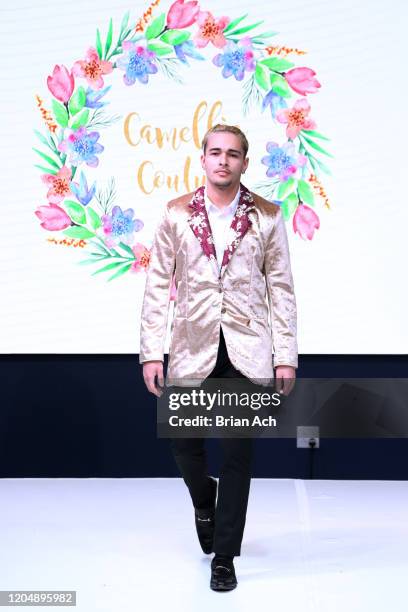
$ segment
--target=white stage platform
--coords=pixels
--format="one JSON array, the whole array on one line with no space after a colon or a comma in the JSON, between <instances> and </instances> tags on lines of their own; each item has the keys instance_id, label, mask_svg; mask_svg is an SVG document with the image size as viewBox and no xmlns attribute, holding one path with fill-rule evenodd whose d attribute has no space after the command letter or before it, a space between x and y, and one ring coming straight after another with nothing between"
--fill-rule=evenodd
<instances>
[{"instance_id":1,"label":"white stage platform","mask_svg":"<svg viewBox=\"0 0 408 612\"><path fill-rule=\"evenodd\" d=\"M350 481L271 479L252 479L245 533L240 557L235 558L238 587L233 592L217 593L209 589L211 555L203 555L195 531L192 506L187 489L181 479L4 479L0 481L0 590L77 590L77 606L69 608L83 612L218 611L265 610L273 612L335 612L346 609L350 612L407 612L406 587L408 572L408 483L404 481Z\"/></svg>"}]
</instances>

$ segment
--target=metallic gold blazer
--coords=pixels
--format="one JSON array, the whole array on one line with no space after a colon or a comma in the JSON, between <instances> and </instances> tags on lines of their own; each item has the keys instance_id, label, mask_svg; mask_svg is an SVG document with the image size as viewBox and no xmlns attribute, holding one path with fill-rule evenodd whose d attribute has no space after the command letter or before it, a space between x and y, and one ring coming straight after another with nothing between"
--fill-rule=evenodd
<instances>
[{"instance_id":1,"label":"metallic gold blazer","mask_svg":"<svg viewBox=\"0 0 408 612\"><path fill-rule=\"evenodd\" d=\"M286 230L280 207L251 192L241 182L239 202L226 239L227 244L220 271L218 266L209 222L204 202L204 187L168 202L156 230L151 250L150 262L147 271L141 318L139 361L164 360L164 344L167 329L171 287L174 273L177 292L172 322L166 385L199 385L212 371L216 363L221 325L224 333L228 354L233 366L256 384L271 385L274 375L273 368L279 365L298 366L297 334L297 312Z\"/></svg>"}]
</instances>

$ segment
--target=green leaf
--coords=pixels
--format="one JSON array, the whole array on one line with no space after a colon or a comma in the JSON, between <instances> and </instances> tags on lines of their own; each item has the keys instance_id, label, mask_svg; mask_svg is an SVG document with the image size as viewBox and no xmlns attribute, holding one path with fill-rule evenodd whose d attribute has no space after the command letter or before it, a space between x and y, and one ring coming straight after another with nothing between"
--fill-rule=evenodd
<instances>
[{"instance_id":1,"label":"green leaf","mask_svg":"<svg viewBox=\"0 0 408 612\"><path fill-rule=\"evenodd\" d=\"M285 78L278 74L271 71L270 76L270 88L272 88L274 92L285 98L287 97L291 97L291 91L287 82Z\"/></svg>"},{"instance_id":2,"label":"green leaf","mask_svg":"<svg viewBox=\"0 0 408 612\"><path fill-rule=\"evenodd\" d=\"M293 67L295 64L287 59L275 57L271 57L261 61L261 63L265 65L270 69L278 72L282 72L288 69Z\"/></svg>"},{"instance_id":3,"label":"green leaf","mask_svg":"<svg viewBox=\"0 0 408 612\"><path fill-rule=\"evenodd\" d=\"M90 238L95 236L95 233L82 226L73 226L64 230L63 229L63 233L68 236L74 238L83 239Z\"/></svg>"},{"instance_id":4,"label":"green leaf","mask_svg":"<svg viewBox=\"0 0 408 612\"><path fill-rule=\"evenodd\" d=\"M130 12L131 11L127 11L124 16L122 20L120 28L120 32L119 39L123 36L122 35L127 28L129 20Z\"/></svg>"},{"instance_id":5,"label":"green leaf","mask_svg":"<svg viewBox=\"0 0 408 612\"><path fill-rule=\"evenodd\" d=\"M108 281L110 281L125 273L131 268L132 264L133 263L128 263L121 268L114 274L110 277L109 276Z\"/></svg>"},{"instance_id":6,"label":"green leaf","mask_svg":"<svg viewBox=\"0 0 408 612\"><path fill-rule=\"evenodd\" d=\"M264 22L263 20L253 24L249 25L242 28L237 29L239 30L230 31L229 34L229 35L234 36L238 35L243 34L257 27Z\"/></svg>"},{"instance_id":7,"label":"green leaf","mask_svg":"<svg viewBox=\"0 0 408 612\"><path fill-rule=\"evenodd\" d=\"M314 158L316 162L322 171L326 174L330 176L332 174L330 170L324 163L319 160L315 158Z\"/></svg>"},{"instance_id":8,"label":"green leaf","mask_svg":"<svg viewBox=\"0 0 408 612\"><path fill-rule=\"evenodd\" d=\"M268 68L257 62L255 72L255 80L258 85L264 90L269 91L270 87L270 73Z\"/></svg>"},{"instance_id":9,"label":"green leaf","mask_svg":"<svg viewBox=\"0 0 408 612\"><path fill-rule=\"evenodd\" d=\"M302 179L298 181L298 192L300 200L301 200L306 203L313 206L314 204L314 195L312 190L310 186L305 180Z\"/></svg>"},{"instance_id":10,"label":"green leaf","mask_svg":"<svg viewBox=\"0 0 408 612\"><path fill-rule=\"evenodd\" d=\"M312 130L307 130L307 136L309 136L315 138L322 139L328 141L332 140L331 139L327 137L316 131Z\"/></svg>"},{"instance_id":11,"label":"green leaf","mask_svg":"<svg viewBox=\"0 0 408 612\"><path fill-rule=\"evenodd\" d=\"M223 32L224 34L231 31L243 20L248 16L248 13L241 17L237 18L231 22L224 28Z\"/></svg>"},{"instance_id":12,"label":"green leaf","mask_svg":"<svg viewBox=\"0 0 408 612\"><path fill-rule=\"evenodd\" d=\"M252 38L252 42L268 38L275 36L279 33L278 32L270 31L264 33L255 35L255 36L256 37Z\"/></svg>"},{"instance_id":13,"label":"green leaf","mask_svg":"<svg viewBox=\"0 0 408 612\"><path fill-rule=\"evenodd\" d=\"M55 148L45 136L38 131L39 130L34 129L34 132L39 140L45 145L52 151L55 153Z\"/></svg>"},{"instance_id":14,"label":"green leaf","mask_svg":"<svg viewBox=\"0 0 408 612\"><path fill-rule=\"evenodd\" d=\"M108 270L116 268L119 266L123 265L124 262L122 261L118 262L113 262L94 272L92 275L95 275Z\"/></svg>"},{"instance_id":15,"label":"green leaf","mask_svg":"<svg viewBox=\"0 0 408 612\"><path fill-rule=\"evenodd\" d=\"M78 261L78 265L86 265L98 263L98 262L103 260L107 258L103 256L101 257L94 257L90 259L82 260L79 263Z\"/></svg>"},{"instance_id":16,"label":"green leaf","mask_svg":"<svg viewBox=\"0 0 408 612\"><path fill-rule=\"evenodd\" d=\"M98 55L100 59L103 59L102 52L102 45L100 33L99 29L97 27L96 44L96 48Z\"/></svg>"},{"instance_id":17,"label":"green leaf","mask_svg":"<svg viewBox=\"0 0 408 612\"><path fill-rule=\"evenodd\" d=\"M108 31L107 38L105 44L105 57L106 57L110 49L112 42L113 31L113 27L112 18L110 18L109 26Z\"/></svg>"},{"instance_id":18,"label":"green leaf","mask_svg":"<svg viewBox=\"0 0 408 612\"><path fill-rule=\"evenodd\" d=\"M168 44L173 46L181 44L190 38L190 32L181 30L169 30L160 36L160 40Z\"/></svg>"},{"instance_id":19,"label":"green leaf","mask_svg":"<svg viewBox=\"0 0 408 612\"><path fill-rule=\"evenodd\" d=\"M120 242L119 245L122 249L126 251L132 258L135 258L135 255L131 247L126 244L122 242Z\"/></svg>"},{"instance_id":20,"label":"green leaf","mask_svg":"<svg viewBox=\"0 0 408 612\"><path fill-rule=\"evenodd\" d=\"M103 253L109 257L110 257L110 254L108 249L104 247L103 243L99 237L98 240L99 241L90 241L90 243L92 246L94 248L98 250L98 248L100 252Z\"/></svg>"},{"instance_id":21,"label":"green leaf","mask_svg":"<svg viewBox=\"0 0 408 612\"><path fill-rule=\"evenodd\" d=\"M148 49L153 51L159 56L167 55L172 53L173 51L173 47L167 44L160 40L156 40L153 42L149 42L148 45Z\"/></svg>"},{"instance_id":22,"label":"green leaf","mask_svg":"<svg viewBox=\"0 0 408 612\"><path fill-rule=\"evenodd\" d=\"M34 164L34 167L36 167L43 171L44 172L48 174L56 175L57 174L57 170L44 167L40 165Z\"/></svg>"},{"instance_id":23,"label":"green leaf","mask_svg":"<svg viewBox=\"0 0 408 612\"><path fill-rule=\"evenodd\" d=\"M282 206L282 211L285 221L289 220L291 216L294 212L296 209L298 205L298 199L296 194L292 193L282 202L281 208Z\"/></svg>"},{"instance_id":24,"label":"green leaf","mask_svg":"<svg viewBox=\"0 0 408 612\"><path fill-rule=\"evenodd\" d=\"M86 223L86 216L85 209L82 204L71 200L63 201L67 212L74 223L82 225Z\"/></svg>"},{"instance_id":25,"label":"green leaf","mask_svg":"<svg viewBox=\"0 0 408 612\"><path fill-rule=\"evenodd\" d=\"M86 100L86 93L84 87L80 86L74 93L71 97L68 104L69 110L72 116L76 114L84 107Z\"/></svg>"},{"instance_id":26,"label":"green leaf","mask_svg":"<svg viewBox=\"0 0 408 612\"><path fill-rule=\"evenodd\" d=\"M295 190L296 184L296 179L293 178L289 178L285 181L280 183L278 188L277 191L276 198L279 200L284 200L287 196L290 193Z\"/></svg>"},{"instance_id":27,"label":"green leaf","mask_svg":"<svg viewBox=\"0 0 408 612\"><path fill-rule=\"evenodd\" d=\"M52 107L56 121L62 127L67 127L68 123L69 116L66 107L55 99L52 99Z\"/></svg>"},{"instance_id":28,"label":"green leaf","mask_svg":"<svg viewBox=\"0 0 408 612\"><path fill-rule=\"evenodd\" d=\"M102 223L100 218L96 211L88 205L86 208L86 210L88 214L89 222L92 227L94 230L98 229L101 225Z\"/></svg>"},{"instance_id":29,"label":"green leaf","mask_svg":"<svg viewBox=\"0 0 408 612\"><path fill-rule=\"evenodd\" d=\"M147 41L158 37L164 28L166 14L162 12L162 14L152 21L152 22L148 27L145 34Z\"/></svg>"},{"instance_id":30,"label":"green leaf","mask_svg":"<svg viewBox=\"0 0 408 612\"><path fill-rule=\"evenodd\" d=\"M308 145L321 153L333 158L334 156L321 147L321 146L311 139L310 139L305 135L306 133L303 129L299 134L307 143Z\"/></svg>"},{"instance_id":31,"label":"green leaf","mask_svg":"<svg viewBox=\"0 0 408 612\"><path fill-rule=\"evenodd\" d=\"M72 129L76 129L86 124L88 120L90 110L86 107L72 122L71 127Z\"/></svg>"},{"instance_id":32,"label":"green leaf","mask_svg":"<svg viewBox=\"0 0 408 612\"><path fill-rule=\"evenodd\" d=\"M54 160L54 159L37 149L33 147L33 150L39 155L52 166L58 170L62 167Z\"/></svg>"}]
</instances>

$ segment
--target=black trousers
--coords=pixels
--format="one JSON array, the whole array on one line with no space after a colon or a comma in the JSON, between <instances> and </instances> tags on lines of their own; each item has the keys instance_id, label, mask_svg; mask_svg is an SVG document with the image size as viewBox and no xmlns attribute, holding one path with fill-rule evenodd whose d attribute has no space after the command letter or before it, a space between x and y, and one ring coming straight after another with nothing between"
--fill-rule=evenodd
<instances>
[{"instance_id":1,"label":"black trousers","mask_svg":"<svg viewBox=\"0 0 408 612\"><path fill-rule=\"evenodd\" d=\"M219 475L218 497L215 516L215 527L213 552L233 556L239 556L246 518L251 476L251 468L253 453L253 438L219 438L222 453L222 457ZM205 508L210 506L211 492L210 479L208 475L204 438L171 438L170 443L174 458L190 494L194 508ZM214 378L245 377L231 364L227 351L224 336L221 328L219 345L216 364L210 376Z\"/></svg>"}]
</instances>

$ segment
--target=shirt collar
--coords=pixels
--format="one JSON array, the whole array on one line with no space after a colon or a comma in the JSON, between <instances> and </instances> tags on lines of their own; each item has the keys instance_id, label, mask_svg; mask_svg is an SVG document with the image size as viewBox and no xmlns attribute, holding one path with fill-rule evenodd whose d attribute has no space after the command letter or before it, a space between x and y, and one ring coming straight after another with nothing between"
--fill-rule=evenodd
<instances>
[{"instance_id":1,"label":"shirt collar","mask_svg":"<svg viewBox=\"0 0 408 612\"><path fill-rule=\"evenodd\" d=\"M231 203L221 209L214 205L209 199L207 195L207 191L205 186L204 193L204 200L206 209L208 214L210 210L223 216L229 213L235 214L236 209L239 201L240 195L240 184L237 191L237 193Z\"/></svg>"}]
</instances>

